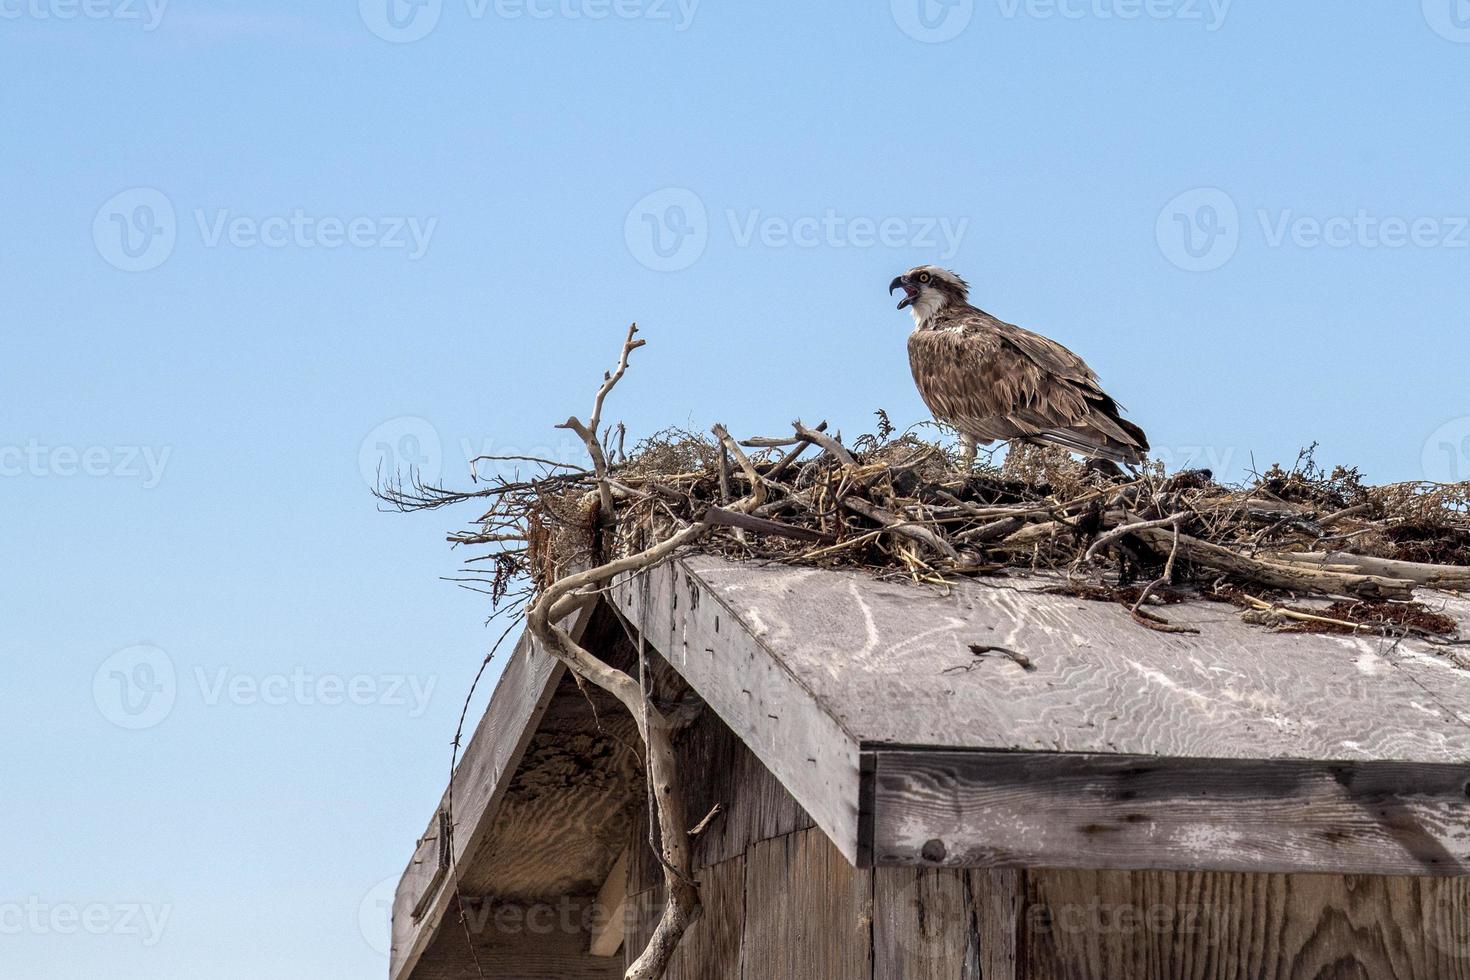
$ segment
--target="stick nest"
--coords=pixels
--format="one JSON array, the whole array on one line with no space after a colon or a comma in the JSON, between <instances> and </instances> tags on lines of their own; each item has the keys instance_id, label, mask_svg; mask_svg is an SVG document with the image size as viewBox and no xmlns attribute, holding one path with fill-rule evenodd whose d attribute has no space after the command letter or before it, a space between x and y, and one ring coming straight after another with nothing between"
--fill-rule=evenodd
<instances>
[{"instance_id":1,"label":"stick nest","mask_svg":"<svg viewBox=\"0 0 1470 980\"><path fill-rule=\"evenodd\" d=\"M1222 486L1207 469L1167 473L1155 462L1135 474L1102 471L1055 449L1016 444L997 465L992 458L961 474L957 453L936 430L897 432L879 411L877 430L845 445L822 426L794 424L791 436L745 440L733 458L733 441L681 429L666 429L627 448L621 427L600 434L607 475L546 461L518 460L537 470L531 476L502 477L467 492L403 482L380 488L379 497L398 510L415 510L483 497L490 505L470 529L449 536L454 545L490 548L467 559L462 585L489 593L497 605L519 606L561 575L646 549L691 524L707 526L695 549L737 560L862 570L877 576L940 584L960 578L1042 570L1067 572L1064 589L1079 597L1121 602L1146 628L1185 633L1152 610L1191 595L1240 605L1249 621L1284 630L1453 636L1455 622L1415 601L1416 589L1470 590L1470 484L1402 483L1371 487L1355 469L1321 470L1307 448L1289 468L1277 464L1243 485ZM747 514L725 505L752 492L751 472L759 479L765 500Z\"/></svg>"}]
</instances>

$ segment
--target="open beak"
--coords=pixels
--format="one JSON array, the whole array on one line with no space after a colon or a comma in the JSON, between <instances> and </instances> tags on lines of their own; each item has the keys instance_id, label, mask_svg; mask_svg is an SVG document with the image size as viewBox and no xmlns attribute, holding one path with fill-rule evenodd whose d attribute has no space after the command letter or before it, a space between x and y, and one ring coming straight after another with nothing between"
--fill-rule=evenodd
<instances>
[{"instance_id":1,"label":"open beak","mask_svg":"<svg viewBox=\"0 0 1470 980\"><path fill-rule=\"evenodd\" d=\"M898 304L897 309L902 310L911 304L918 294L918 289L911 285L903 275L893 279L889 288L890 295L897 289L902 288L905 292L905 296Z\"/></svg>"}]
</instances>

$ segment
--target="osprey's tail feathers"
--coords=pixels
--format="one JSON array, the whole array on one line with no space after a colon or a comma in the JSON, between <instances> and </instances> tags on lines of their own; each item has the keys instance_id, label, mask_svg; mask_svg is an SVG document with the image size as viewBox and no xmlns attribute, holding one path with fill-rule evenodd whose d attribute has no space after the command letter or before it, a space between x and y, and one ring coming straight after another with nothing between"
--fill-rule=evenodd
<instances>
[{"instance_id":1,"label":"osprey's tail feathers","mask_svg":"<svg viewBox=\"0 0 1470 980\"><path fill-rule=\"evenodd\" d=\"M1033 442L1055 445L1086 456L1106 459L1115 463L1131 465L1141 463L1148 448L1148 442L1142 430L1131 422L1115 417L1112 421L1120 430L1125 439L1120 439L1093 426L1085 425L1044 430L1030 437Z\"/></svg>"}]
</instances>

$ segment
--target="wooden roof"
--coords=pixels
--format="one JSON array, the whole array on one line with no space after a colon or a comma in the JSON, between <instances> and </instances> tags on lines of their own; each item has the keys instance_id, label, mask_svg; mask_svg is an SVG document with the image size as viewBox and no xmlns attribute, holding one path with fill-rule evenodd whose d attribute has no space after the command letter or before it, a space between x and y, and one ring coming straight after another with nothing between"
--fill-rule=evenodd
<instances>
[{"instance_id":1,"label":"wooden roof","mask_svg":"<svg viewBox=\"0 0 1470 980\"><path fill-rule=\"evenodd\" d=\"M1021 577L968 581L945 589L877 581L864 574L732 562L696 554L617 583L609 595L649 642L768 768L853 864L985 867L1153 868L1470 875L1470 673L1425 642L1275 633L1244 623L1233 607L1204 602L1168 606L1169 620L1198 627L1199 634L1159 634L1136 625L1123 607L1047 593L1055 580ZM477 856L495 852L516 801L512 784L541 728L579 724L552 708L566 672L526 637L513 654L456 776L454 845L462 879L476 874ZM449 906L441 806L402 879L395 902L392 977L406 977L435 936ZM1426 592L1447 613L1470 629L1470 602ZM587 630L590 613L571 626Z\"/></svg>"},{"instance_id":2,"label":"wooden roof","mask_svg":"<svg viewBox=\"0 0 1470 980\"><path fill-rule=\"evenodd\" d=\"M1166 634L1143 629L1119 606L1049 594L1055 580L1011 578L964 582L942 589L879 581L860 573L771 566L694 555L621 583L613 598L688 682L779 778L849 859L858 864L1163 868L1435 874L1470 874L1470 674L1422 641L1275 633L1243 622L1233 607L1201 602L1169 606L1170 620L1199 627L1199 634ZM1470 603L1444 595L1436 602L1470 627ZM975 655L971 644L1019 653L1028 665L998 653Z\"/></svg>"},{"instance_id":3,"label":"wooden roof","mask_svg":"<svg viewBox=\"0 0 1470 980\"><path fill-rule=\"evenodd\" d=\"M876 580L862 573L745 564L695 556L682 562L682 568L809 691L819 708L860 744L996 750L1132 754L1243 759L1390 760L1447 763L1470 762L1470 673L1421 641L1279 633L1242 622L1239 609L1219 603L1193 602L1162 609L1172 623L1197 627L1200 634L1168 634L1140 628L1122 606L1049 593L1057 578L999 578L960 582L945 590ZM1001 654L975 656L975 645L1009 648L1026 656L1030 670ZM1470 625L1470 601L1440 596L1448 611ZM683 637L669 655L693 659L702 654ZM701 609L682 609L686 635L697 630Z\"/></svg>"}]
</instances>

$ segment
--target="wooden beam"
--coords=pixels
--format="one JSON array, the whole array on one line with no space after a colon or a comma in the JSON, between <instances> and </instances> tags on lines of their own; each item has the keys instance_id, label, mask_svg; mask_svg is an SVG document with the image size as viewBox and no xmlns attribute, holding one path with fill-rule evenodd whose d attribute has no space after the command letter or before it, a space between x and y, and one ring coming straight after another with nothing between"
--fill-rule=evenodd
<instances>
[{"instance_id":1,"label":"wooden beam","mask_svg":"<svg viewBox=\"0 0 1470 980\"><path fill-rule=\"evenodd\" d=\"M594 956L607 957L616 956L624 940L627 906L627 891L629 852L625 849L618 858L598 894L595 905L597 915L593 922L589 952Z\"/></svg>"},{"instance_id":2,"label":"wooden beam","mask_svg":"<svg viewBox=\"0 0 1470 980\"><path fill-rule=\"evenodd\" d=\"M454 864L475 851L487 835L497 805L566 669L543 651L525 633L510 656L485 713L464 750L454 777ZM444 887L448 879L439 850L443 817L450 801L447 789L396 888L393 910L389 980L405 980L432 941L455 890ZM578 638L589 625L594 607L589 605L572 617L569 627Z\"/></svg>"},{"instance_id":3,"label":"wooden beam","mask_svg":"<svg viewBox=\"0 0 1470 980\"><path fill-rule=\"evenodd\" d=\"M1078 754L927 750L874 750L870 786L875 863L937 867L1025 867L1359 873L1386 875L1470 875L1470 766L1414 763L1162 758Z\"/></svg>"},{"instance_id":4,"label":"wooden beam","mask_svg":"<svg viewBox=\"0 0 1470 980\"><path fill-rule=\"evenodd\" d=\"M858 861L859 743L729 607L679 560L616 582L609 596L663 657L770 770L852 864Z\"/></svg>"}]
</instances>

